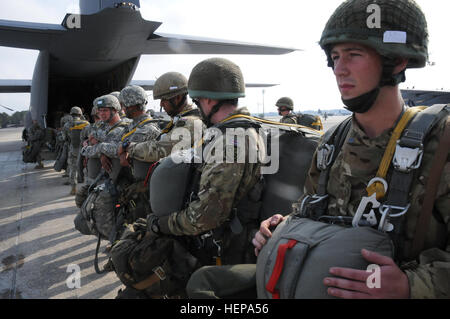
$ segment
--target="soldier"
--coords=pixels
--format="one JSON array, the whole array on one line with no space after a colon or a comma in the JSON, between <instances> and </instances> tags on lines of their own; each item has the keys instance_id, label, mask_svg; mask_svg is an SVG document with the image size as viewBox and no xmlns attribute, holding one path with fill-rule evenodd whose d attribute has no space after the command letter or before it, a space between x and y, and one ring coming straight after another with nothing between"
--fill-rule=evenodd
<instances>
[{"instance_id":1,"label":"soldier","mask_svg":"<svg viewBox=\"0 0 450 319\"><path fill-rule=\"evenodd\" d=\"M294 108L294 104L292 99L288 97L281 97L276 103L276 107L277 105L279 115L283 117L280 120L281 123L294 124L298 124L297 121L297 117L293 112Z\"/></svg>"},{"instance_id":2,"label":"soldier","mask_svg":"<svg viewBox=\"0 0 450 319\"><path fill-rule=\"evenodd\" d=\"M187 99L187 80L185 76L177 72L168 72L159 77L154 84L153 93L153 98L156 100L161 99L160 104L172 119L162 131L159 137L155 140L150 140L143 142L131 142L123 147L119 148L119 154L124 153L123 157L133 159L144 162L155 162L171 153L173 147L180 141L179 139L171 137L177 132L176 128L188 129L191 138L189 146L194 145L195 129L198 126L200 130L197 135L201 135L204 127L200 119L198 110L192 108Z\"/></svg>"},{"instance_id":3,"label":"soldier","mask_svg":"<svg viewBox=\"0 0 450 319\"><path fill-rule=\"evenodd\" d=\"M171 256L163 256L162 252L159 260L149 258L149 269L155 269L152 277L160 277L161 293L171 295L164 288L168 281L164 278L185 277L178 282L179 287L170 291L183 294L189 273L200 264L228 264L254 262L255 258L250 240L259 223L257 213L248 208L251 195L258 199L261 163L257 161L253 162L248 159L251 152L261 152L265 157L265 149L263 141L256 131L256 125L245 117L250 114L245 107L238 108L238 99L245 96L245 84L240 68L228 59L212 58L201 62L193 69L189 78L188 87L189 94L198 107L206 124L211 128L206 130L204 142L199 150L206 154L203 162L195 165L194 174L187 183L178 181L179 171L170 164L170 158L164 159L154 172L152 178L151 193L157 186L159 195L164 198L181 196L188 199L186 203L165 215L158 213L158 207L151 197L151 204L155 211L147 217L148 235L143 242L176 241L190 253L191 258L186 257L186 252ZM224 134L240 127L246 131L244 146L237 143L236 136ZM165 172L174 176L159 177L161 183L153 184L165 162L169 162L168 168ZM185 268L174 274L175 265L167 264L166 259L173 260L176 265L184 265ZM178 191L167 190L167 181L172 181L180 187ZM125 269L119 265L118 275L123 280ZM148 285L138 283L133 286L137 289L147 289ZM121 249L119 245L112 249L113 263L115 251ZM173 252L182 250L174 242ZM133 257L129 265L140 265ZM221 151L221 158L212 157ZM168 246L167 242L159 246ZM169 254L171 250L167 250L165 254ZM223 76L218 79L217 74ZM191 187L186 189L188 183Z\"/></svg>"},{"instance_id":4,"label":"soldier","mask_svg":"<svg viewBox=\"0 0 450 319\"><path fill-rule=\"evenodd\" d=\"M132 120L125 130L120 142L118 145L118 155L122 166L127 167L131 166L133 177L133 183L125 188L120 195L119 202L126 210L124 218L127 223L131 223L140 217L145 218L150 211L148 193L148 189L146 186L146 180L151 163L141 161L127 157L127 153L119 151L127 148L128 143L138 143L148 141L154 141L160 134L160 130L156 123L145 111L148 100L147 94L143 88L139 86L132 85L124 88L120 93L119 99L126 112L126 116Z\"/></svg>"},{"instance_id":5,"label":"soldier","mask_svg":"<svg viewBox=\"0 0 450 319\"><path fill-rule=\"evenodd\" d=\"M368 263L380 265L381 287L377 289L369 289L365 282L370 274L366 270L330 267L331 276L316 284L328 287L328 295L343 298L448 298L450 294L450 245L449 241L450 219L450 165L448 154L448 131L449 105L436 105L425 110L406 107L399 90L399 83L405 81L405 69L425 67L428 56L428 36L426 19L418 5L412 0L400 0L396 1L380 0L376 2L381 11L381 27L368 29L367 23L371 1L349 0L338 7L325 26L320 43L328 58L328 64L333 70L343 102L353 114L351 120L340 125L343 137L338 139L344 142L339 153L329 165L323 165L324 148L328 147L326 134L313 159L305 186L306 193L294 207L294 214L315 219L324 215L350 218L351 225L358 226L364 221L390 234L396 249L394 259L364 249L361 254ZM269 228L278 225L283 218L280 214L263 221L253 241L256 254L272 234ZM408 115L412 117L404 134L396 136L400 124ZM385 151L390 149L390 145L394 145L393 166L384 160ZM380 217L392 212L400 212L391 216L390 223L382 225ZM361 215L366 208L367 200L374 204L370 214ZM360 216L370 218L373 211L375 219L366 219ZM330 178L323 179L327 171ZM384 204L375 209L378 202ZM442 153L444 157L433 156ZM403 204L394 205L395 201ZM335 132L340 135L338 127Z\"/></svg>"},{"instance_id":6,"label":"soldier","mask_svg":"<svg viewBox=\"0 0 450 319\"><path fill-rule=\"evenodd\" d=\"M121 172L119 160L117 156L117 146L120 141L127 125L121 121L119 114L121 107L118 99L111 95L104 95L94 100L94 106L97 107L100 120L107 126L103 129L107 132L101 136L103 140L99 140L99 136L94 136L94 134L89 135L89 145L82 148L81 154L87 158L100 160L102 167L109 174L102 179L102 175L98 176L97 184L105 183L109 187L99 188L96 192L100 195L95 198L94 202L96 218L94 228L97 227L94 232L89 226L82 214L77 215L74 221L76 229L85 234L95 234L104 238L109 238L114 222L112 217L118 190L115 186ZM92 185L93 189L97 185Z\"/></svg>"},{"instance_id":7,"label":"soldier","mask_svg":"<svg viewBox=\"0 0 450 319\"><path fill-rule=\"evenodd\" d=\"M82 111L79 107L75 106L71 108L70 114L72 117L72 121L66 123L64 126L62 131L64 140L69 143L68 159L69 181L71 186L71 190L70 195L76 195L77 176L78 170L77 165L77 161L78 155L80 151L81 138L80 136L81 130L90 123L81 119Z\"/></svg>"},{"instance_id":8,"label":"soldier","mask_svg":"<svg viewBox=\"0 0 450 319\"><path fill-rule=\"evenodd\" d=\"M62 144L60 146L61 152L66 153L61 155L63 159L66 158L64 161L65 163L63 164L64 170L62 177L69 177L70 169L67 164L68 154L70 146L68 142L65 138L65 134L64 134L63 130L66 124L66 123L70 123L73 121L73 117L69 114L64 114L60 119L60 129L57 134L57 143L58 143ZM63 184L67 185L70 185L70 181L68 181Z\"/></svg>"},{"instance_id":9,"label":"soldier","mask_svg":"<svg viewBox=\"0 0 450 319\"><path fill-rule=\"evenodd\" d=\"M281 123L296 124L310 127L317 130L323 130L322 123L319 116L313 116L308 114L296 113L293 112L294 108L294 103L292 99L288 97L282 97L275 103L278 108L278 112L282 117L280 120Z\"/></svg>"},{"instance_id":10,"label":"soldier","mask_svg":"<svg viewBox=\"0 0 450 319\"><path fill-rule=\"evenodd\" d=\"M44 168L41 157L40 152L43 142L44 144L45 134L45 130L41 128L37 121L33 119L32 124L32 125L29 130L28 139L28 144L29 144L31 148L32 154L36 154L32 157L34 157L37 164L34 169L40 169Z\"/></svg>"}]
</instances>

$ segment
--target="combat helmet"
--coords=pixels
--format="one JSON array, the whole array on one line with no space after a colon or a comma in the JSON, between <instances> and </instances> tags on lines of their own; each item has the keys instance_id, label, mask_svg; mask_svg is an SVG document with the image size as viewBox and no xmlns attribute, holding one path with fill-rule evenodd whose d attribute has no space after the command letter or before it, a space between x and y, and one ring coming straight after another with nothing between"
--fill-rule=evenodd
<instances>
[{"instance_id":1,"label":"combat helmet","mask_svg":"<svg viewBox=\"0 0 450 319\"><path fill-rule=\"evenodd\" d=\"M237 103L237 99L245 96L245 82L241 70L238 65L229 60L222 58L210 58L198 63L191 72L188 82L188 91L189 95L198 106L203 119L207 127L212 125L211 120L214 114L218 112L221 106L227 103ZM214 105L208 115L205 114L196 99L199 98L207 98L220 101Z\"/></svg>"},{"instance_id":2,"label":"combat helmet","mask_svg":"<svg viewBox=\"0 0 450 319\"><path fill-rule=\"evenodd\" d=\"M381 56L392 58L401 57L410 59L407 68L419 68L424 67L428 58L428 38L427 23L424 15L417 3L413 0L347 0L337 8L328 21L323 31L319 44L327 53L329 66L333 66L329 53L332 44L347 42L359 43L375 49ZM379 14L379 24L375 23L377 18L374 14ZM370 20L373 15L374 21Z\"/></svg>"},{"instance_id":3,"label":"combat helmet","mask_svg":"<svg viewBox=\"0 0 450 319\"><path fill-rule=\"evenodd\" d=\"M148 102L148 98L146 93L144 89L142 87L135 85L130 85L121 90L118 100L122 103L122 105L126 108L133 106L137 106L141 109L139 110L144 110Z\"/></svg>"},{"instance_id":4,"label":"combat helmet","mask_svg":"<svg viewBox=\"0 0 450 319\"><path fill-rule=\"evenodd\" d=\"M81 108L76 106L75 106L73 107L72 107L70 111L70 115L82 116L83 115L82 112Z\"/></svg>"},{"instance_id":5,"label":"combat helmet","mask_svg":"<svg viewBox=\"0 0 450 319\"><path fill-rule=\"evenodd\" d=\"M238 65L224 58L211 58L201 62L195 66L190 75L188 82L188 93L191 98L201 98L199 97L221 100L235 99L238 98L245 97L245 85L243 76L241 70Z\"/></svg>"},{"instance_id":6,"label":"combat helmet","mask_svg":"<svg viewBox=\"0 0 450 319\"><path fill-rule=\"evenodd\" d=\"M93 105L95 107L97 107L97 109L102 108L111 108L118 112L121 110L120 102L119 101L115 96L111 95L107 94L109 95L104 95L99 97L94 100Z\"/></svg>"},{"instance_id":7,"label":"combat helmet","mask_svg":"<svg viewBox=\"0 0 450 319\"><path fill-rule=\"evenodd\" d=\"M276 106L279 107L283 106L292 111L294 108L294 103L292 99L288 97L283 97L277 100L279 101L276 102Z\"/></svg>"},{"instance_id":8,"label":"combat helmet","mask_svg":"<svg viewBox=\"0 0 450 319\"><path fill-rule=\"evenodd\" d=\"M167 72L159 77L155 82L153 89L153 96L154 100L161 99L169 100L173 98L178 95L185 94L187 93L187 81L186 77L182 74L177 72Z\"/></svg>"}]
</instances>

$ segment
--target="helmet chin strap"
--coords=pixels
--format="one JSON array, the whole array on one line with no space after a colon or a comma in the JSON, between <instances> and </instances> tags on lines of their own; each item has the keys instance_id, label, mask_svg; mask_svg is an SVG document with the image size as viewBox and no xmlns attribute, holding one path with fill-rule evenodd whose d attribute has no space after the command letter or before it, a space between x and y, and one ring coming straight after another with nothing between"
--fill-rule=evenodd
<instances>
[{"instance_id":1,"label":"helmet chin strap","mask_svg":"<svg viewBox=\"0 0 450 319\"><path fill-rule=\"evenodd\" d=\"M400 72L396 74L393 74L393 71L397 64L397 61L393 58L383 57L383 66L382 75L379 83L377 87L372 90L357 97L350 99L342 99L346 109L352 112L357 113L366 113L374 104L379 94L381 88L385 86L395 86L402 82L406 81L405 69Z\"/></svg>"},{"instance_id":2,"label":"helmet chin strap","mask_svg":"<svg viewBox=\"0 0 450 319\"><path fill-rule=\"evenodd\" d=\"M199 107L200 112L203 119L207 128L211 127L213 124L211 120L214 115L215 114L219 111L220 107L226 103L228 101L224 100L221 100L223 101L220 101L212 107L212 108L209 114L207 116L204 112L202 108L203 107Z\"/></svg>"}]
</instances>

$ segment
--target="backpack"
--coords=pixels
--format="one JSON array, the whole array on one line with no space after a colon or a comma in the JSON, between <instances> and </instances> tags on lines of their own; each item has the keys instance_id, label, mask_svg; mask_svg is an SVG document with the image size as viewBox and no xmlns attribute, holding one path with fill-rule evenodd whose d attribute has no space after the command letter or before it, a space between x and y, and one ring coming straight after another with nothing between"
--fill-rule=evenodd
<instances>
[{"instance_id":1,"label":"backpack","mask_svg":"<svg viewBox=\"0 0 450 319\"><path fill-rule=\"evenodd\" d=\"M295 216L290 216L276 228L271 238L263 248L258 257L256 272L257 290L258 298L268 299L320 299L335 298L327 294L327 288L323 283L323 279L328 276L330 267L340 267L366 269L369 264L361 254L361 249L365 248L385 256L393 257L393 245L387 234L369 227L347 227L319 222Z\"/></svg>"}]
</instances>

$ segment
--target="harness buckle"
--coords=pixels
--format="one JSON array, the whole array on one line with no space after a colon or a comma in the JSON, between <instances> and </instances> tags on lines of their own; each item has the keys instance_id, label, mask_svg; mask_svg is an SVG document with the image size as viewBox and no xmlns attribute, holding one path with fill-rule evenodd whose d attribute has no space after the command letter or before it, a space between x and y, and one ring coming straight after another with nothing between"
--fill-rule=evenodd
<instances>
[{"instance_id":1,"label":"harness buckle","mask_svg":"<svg viewBox=\"0 0 450 319\"><path fill-rule=\"evenodd\" d=\"M370 196L366 196L362 197L362 198L355 214L352 221L352 227L369 226L373 226L377 224L377 221L374 209L380 207L380 203L376 200L376 193L374 193ZM364 213L368 210L366 209L370 209L368 213ZM364 217L365 220L360 220ZM370 207L369 204L373 204Z\"/></svg>"},{"instance_id":2,"label":"harness buckle","mask_svg":"<svg viewBox=\"0 0 450 319\"><path fill-rule=\"evenodd\" d=\"M331 164L333 157L335 149L334 145L330 145L326 144L320 146L317 150L317 168L323 171L324 170Z\"/></svg>"},{"instance_id":3,"label":"harness buckle","mask_svg":"<svg viewBox=\"0 0 450 319\"><path fill-rule=\"evenodd\" d=\"M380 224L379 222L378 230L385 232L389 232L393 230L394 226L390 223L389 224L389 219L399 217L405 214L408 210L410 206L410 204L404 207L383 204L379 209L379 211L381 215ZM392 214L391 212L393 211L397 211L399 212Z\"/></svg>"},{"instance_id":4,"label":"harness buckle","mask_svg":"<svg viewBox=\"0 0 450 319\"><path fill-rule=\"evenodd\" d=\"M401 172L405 173L409 173L411 170L416 169L420 166L422 160L423 154L423 147L422 143L418 148L403 147L399 145L399 141L397 141L396 149L394 154L393 163L395 169Z\"/></svg>"},{"instance_id":5,"label":"harness buckle","mask_svg":"<svg viewBox=\"0 0 450 319\"><path fill-rule=\"evenodd\" d=\"M299 215L303 217L310 217L307 211L308 207L312 206L310 205L315 205L321 202L327 198L328 198L328 194L326 194L322 196L315 194L313 195L307 195L302 201L300 205L300 209L297 208L296 211L298 210L299 211Z\"/></svg>"}]
</instances>

